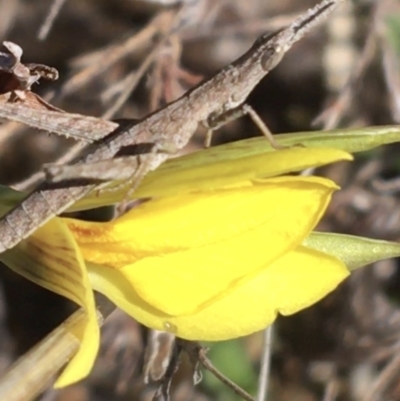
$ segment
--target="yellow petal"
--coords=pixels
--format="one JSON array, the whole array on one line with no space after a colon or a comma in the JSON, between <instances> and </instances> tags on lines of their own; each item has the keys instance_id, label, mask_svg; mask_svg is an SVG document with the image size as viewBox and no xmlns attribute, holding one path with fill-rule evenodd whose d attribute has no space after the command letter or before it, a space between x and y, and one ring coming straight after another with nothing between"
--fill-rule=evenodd
<instances>
[{"instance_id":1,"label":"yellow petal","mask_svg":"<svg viewBox=\"0 0 400 401\"><path fill-rule=\"evenodd\" d=\"M72 333L80 340L81 346L78 352L69 363L57 381L55 387L61 387L66 386L87 376L93 365L99 345L99 328L97 323L93 292L88 277L85 264L74 239L71 233L61 219L56 217L14 248L1 254L1 260L19 274L41 286L66 297L85 309L86 313L86 319L82 319L80 324L70 328Z\"/></svg>"},{"instance_id":2,"label":"yellow petal","mask_svg":"<svg viewBox=\"0 0 400 401\"><path fill-rule=\"evenodd\" d=\"M247 276L238 282L222 296L191 314L179 316L170 316L152 307L140 299L124 276L118 271L102 266L88 265L90 278L94 288L103 293L124 310L144 325L159 330L168 330L180 337L191 340L218 341L244 336L263 329L273 322L279 312L285 315L294 313L315 303L336 287L349 274L342 262L332 256L299 245L297 249L286 254L281 258L252 275ZM168 297L176 295L171 292Z\"/></svg>"},{"instance_id":3,"label":"yellow petal","mask_svg":"<svg viewBox=\"0 0 400 401\"><path fill-rule=\"evenodd\" d=\"M145 204L107 226L112 230L112 237L104 235L105 225L89 223L85 227L97 226L101 232L100 243L95 243L99 238L91 232L92 239L79 236L78 241L86 261L112 266L117 262L128 263L120 268L141 298L154 307L168 314L175 315L191 313L228 289L239 279L267 265L298 245L308 235L320 218L328 203L334 186L330 181L309 177L284 177L256 183L246 188L186 196L181 198L163 199ZM77 222L68 222L69 227L77 234ZM134 253L129 264L129 253ZM141 259L134 258L139 254Z\"/></svg>"},{"instance_id":4,"label":"yellow petal","mask_svg":"<svg viewBox=\"0 0 400 401\"><path fill-rule=\"evenodd\" d=\"M259 178L266 178L304 170L311 167L316 167L341 160L352 160L352 155L341 150L322 148L307 148L299 146L288 148L273 152L249 155L244 151L239 156L238 151L229 158L229 149L225 150L225 157L219 160L218 155L218 147L173 159L145 177L134 194L135 198L170 196L197 191L207 191L244 181ZM221 145L221 153L225 148Z\"/></svg>"},{"instance_id":5,"label":"yellow petal","mask_svg":"<svg viewBox=\"0 0 400 401\"><path fill-rule=\"evenodd\" d=\"M271 177L327 164L341 160L352 160L352 156L344 150L324 148L307 148L295 145L303 142L307 143L307 135L302 135L298 141L295 137L291 142L291 148L275 151L271 149L268 142L263 137L256 145L252 145L247 141L241 141L211 148L169 160L154 171L147 174L134 193L132 198L162 197L180 195L190 192L205 191L213 190L247 180ZM73 205L69 210L81 210L116 203L126 196L126 188L121 186L120 190L107 191L100 197L92 194ZM327 134L325 131L318 139L319 146ZM314 133L307 133L312 135L311 143L315 142Z\"/></svg>"},{"instance_id":6,"label":"yellow petal","mask_svg":"<svg viewBox=\"0 0 400 401\"><path fill-rule=\"evenodd\" d=\"M338 188L332 181L315 177L282 177L252 183L244 188L234 188L155 200L143 204L114 221L107 223L96 223L70 219L65 219L83 252L84 259L96 263L120 267L148 256L161 255L204 246L215 243L265 223L284 226L282 219L290 222L290 229L297 231L305 219L311 219L310 227L315 224L324 210L332 191ZM313 217L307 216L309 204L313 211L316 204L319 212ZM293 200L298 194L302 194L304 204ZM302 228L307 231L309 227Z\"/></svg>"}]
</instances>

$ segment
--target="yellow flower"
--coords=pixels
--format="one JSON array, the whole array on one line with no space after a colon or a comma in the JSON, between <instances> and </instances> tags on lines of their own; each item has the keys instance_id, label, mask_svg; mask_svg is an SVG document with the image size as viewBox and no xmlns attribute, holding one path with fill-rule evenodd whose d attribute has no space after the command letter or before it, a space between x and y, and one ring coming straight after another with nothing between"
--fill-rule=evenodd
<instances>
[{"instance_id":1,"label":"yellow flower","mask_svg":"<svg viewBox=\"0 0 400 401\"><path fill-rule=\"evenodd\" d=\"M184 191L174 196L162 196L143 203L110 223L92 223L69 219L54 219L19 245L18 251L12 250L3 254L2 260L20 273L39 284L73 300L85 309L87 317L73 332L81 341L82 345L57 382L58 387L65 386L86 376L92 367L99 342L99 336L92 290L101 292L138 321L151 328L170 331L180 337L188 339L217 341L246 335L265 328L276 318L277 314L291 314L314 303L331 291L350 273L339 259L301 244L314 228L322 216L336 187L332 181L318 177L274 176L329 162L351 158L348 154L339 150L319 149L307 149L298 147L270 154L268 162L263 165L260 157L256 166L251 156L242 162L245 175L238 183L227 174L227 186L215 186L195 192ZM153 177L154 185L142 184L148 197L163 191L162 184Z\"/></svg>"},{"instance_id":2,"label":"yellow flower","mask_svg":"<svg viewBox=\"0 0 400 401\"><path fill-rule=\"evenodd\" d=\"M70 299L82 307L80 318L65 325L65 329L79 339L81 346L56 382L56 387L63 387L84 378L92 368L99 345L99 332L94 301L93 290L101 291L140 322L150 327L171 331L182 337L200 340L218 340L238 337L262 329L273 321L278 313L289 314L311 305L337 286L348 274L346 267L351 270L376 261L400 255L400 246L395 243L327 233L310 233L321 217L336 186L331 181L315 177L283 176L289 173L341 160L351 160L351 155L339 149L357 152L400 140L398 127L381 127L358 130L280 135L280 141L286 145L301 144L318 148L294 147L274 153L264 139L253 139L223 146L172 160L147 175L135 193L137 198L153 198L112 223L87 223L69 219L55 218L12 249L0 255L1 260L18 273L38 284ZM75 211L118 202L124 194L117 190L100 196L89 196L73 206ZM16 194L2 188L2 210L6 210L15 200Z\"/></svg>"},{"instance_id":3,"label":"yellow flower","mask_svg":"<svg viewBox=\"0 0 400 401\"><path fill-rule=\"evenodd\" d=\"M280 177L248 183L239 187L177 197L163 198L145 203L110 223L92 223L75 220L65 220L77 243L89 270L90 279L94 288L103 293L143 324L154 329L171 331L178 336L186 339L215 341L243 336L265 328L273 321L277 313L290 314L312 304L334 288L349 272L338 259L300 245L320 219L336 186L328 180L315 177Z\"/></svg>"}]
</instances>

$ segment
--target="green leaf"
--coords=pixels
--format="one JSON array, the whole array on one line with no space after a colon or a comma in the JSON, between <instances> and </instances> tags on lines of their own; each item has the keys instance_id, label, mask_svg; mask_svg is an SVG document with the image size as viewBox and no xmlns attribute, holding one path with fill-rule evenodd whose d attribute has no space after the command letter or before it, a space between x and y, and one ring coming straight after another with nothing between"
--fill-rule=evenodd
<instances>
[{"instance_id":1,"label":"green leaf","mask_svg":"<svg viewBox=\"0 0 400 401\"><path fill-rule=\"evenodd\" d=\"M347 266L349 270L354 270L377 261L400 256L400 244L397 243L342 234L326 233L314 232L302 243L304 245L329 254L341 260Z\"/></svg>"}]
</instances>

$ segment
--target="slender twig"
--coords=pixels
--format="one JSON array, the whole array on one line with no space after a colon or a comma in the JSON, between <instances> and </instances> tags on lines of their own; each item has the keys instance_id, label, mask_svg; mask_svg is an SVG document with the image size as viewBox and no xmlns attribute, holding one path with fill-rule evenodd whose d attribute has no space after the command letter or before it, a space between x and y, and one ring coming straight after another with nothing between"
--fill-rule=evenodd
<instances>
[{"instance_id":1,"label":"slender twig","mask_svg":"<svg viewBox=\"0 0 400 401\"><path fill-rule=\"evenodd\" d=\"M201 380L201 375L199 375L197 371L200 364L205 370L207 370L223 383L246 401L255 401L254 398L239 386L233 382L219 371L212 363L206 355L208 350L200 345L198 342L190 341L179 338L176 338L176 342L177 346L186 352L193 366L195 372L194 377L195 385Z\"/></svg>"},{"instance_id":2,"label":"slender twig","mask_svg":"<svg viewBox=\"0 0 400 401\"><path fill-rule=\"evenodd\" d=\"M148 70L156 58L159 53L160 49L164 46L164 41L161 41L150 53L145 59L137 71L132 72L128 76L123 79L122 85L123 89L120 93L118 97L114 102L112 106L103 114L102 118L107 119L112 118L119 110L123 106L133 90L137 85L140 80ZM102 97L107 97L107 91ZM114 88L109 88L112 89L114 92Z\"/></svg>"},{"instance_id":3,"label":"slender twig","mask_svg":"<svg viewBox=\"0 0 400 401\"><path fill-rule=\"evenodd\" d=\"M0 400L9 401L30 401L47 388L53 382L54 376L75 354L79 348L81 342L71 332L71 328L79 324L85 316L85 311L80 308L39 343L14 363L0 379ZM115 306L103 296L97 295L98 315L98 324L102 325L106 317L110 315L115 308Z\"/></svg>"},{"instance_id":4,"label":"slender twig","mask_svg":"<svg viewBox=\"0 0 400 401\"><path fill-rule=\"evenodd\" d=\"M337 398L339 393L339 382L336 376L331 379L330 379L325 388L324 395L322 399L322 401L336 401Z\"/></svg>"},{"instance_id":5,"label":"slender twig","mask_svg":"<svg viewBox=\"0 0 400 401\"><path fill-rule=\"evenodd\" d=\"M273 325L269 325L264 331L264 338L263 351L259 376L257 396L255 401L266 401L267 397L269 382L270 371L271 357L273 337Z\"/></svg>"},{"instance_id":6,"label":"slender twig","mask_svg":"<svg viewBox=\"0 0 400 401\"><path fill-rule=\"evenodd\" d=\"M398 377L398 373L400 368L400 347L396 347L392 360L388 363L368 390L365 396L364 401L376 401L382 399L382 394L389 386L394 379Z\"/></svg>"},{"instance_id":7,"label":"slender twig","mask_svg":"<svg viewBox=\"0 0 400 401\"><path fill-rule=\"evenodd\" d=\"M42 41L46 39L50 30L52 27L57 16L60 12L60 11L66 0L53 0L53 2L47 15L45 20L41 26L40 29L38 33L38 39Z\"/></svg>"},{"instance_id":8,"label":"slender twig","mask_svg":"<svg viewBox=\"0 0 400 401\"><path fill-rule=\"evenodd\" d=\"M232 390L238 395L247 401L255 401L253 397L239 386L224 375L214 366L210 360L206 355L206 352L204 348L200 348L198 351L198 360L203 367L203 368L207 370L211 373L218 379Z\"/></svg>"},{"instance_id":9,"label":"slender twig","mask_svg":"<svg viewBox=\"0 0 400 401\"><path fill-rule=\"evenodd\" d=\"M64 96L76 92L84 86L97 79L105 71L109 69L124 58L131 56L133 52L148 46L154 39L158 35L164 36L168 33L171 22L175 15L172 9L161 13L155 17L142 29L121 42L115 43L104 48L82 56L73 62L73 67L81 69L64 82L61 88L57 92L56 96Z\"/></svg>"},{"instance_id":10,"label":"slender twig","mask_svg":"<svg viewBox=\"0 0 400 401\"><path fill-rule=\"evenodd\" d=\"M300 15L299 13L288 14L288 15L272 17L267 19L255 19L253 20L236 22L225 25L218 24L212 27L205 25L204 27L200 26L200 28L185 30L185 34L181 38L184 43L189 43L195 41L207 39L209 40L214 39L220 39L224 37L231 37L234 35L239 35L251 37L254 35L259 35L263 32L272 32L283 28L289 24L294 19Z\"/></svg>"},{"instance_id":11,"label":"slender twig","mask_svg":"<svg viewBox=\"0 0 400 401\"><path fill-rule=\"evenodd\" d=\"M364 46L361 53L355 62L355 64L345 84L331 105L327 108L314 120L313 124L322 124L324 130L330 130L336 128L339 124L344 115L348 109L355 94L357 86L360 82L367 67L370 64L375 52L377 44L376 31L376 23L374 23L376 11L378 7L379 2L376 2L371 20L371 28L368 33Z\"/></svg>"}]
</instances>

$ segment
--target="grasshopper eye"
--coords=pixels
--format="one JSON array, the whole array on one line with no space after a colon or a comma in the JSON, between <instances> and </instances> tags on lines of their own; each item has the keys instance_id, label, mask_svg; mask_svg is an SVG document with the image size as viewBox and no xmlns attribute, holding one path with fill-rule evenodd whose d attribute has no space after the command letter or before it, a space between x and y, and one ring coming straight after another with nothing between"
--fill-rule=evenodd
<instances>
[{"instance_id":1,"label":"grasshopper eye","mask_svg":"<svg viewBox=\"0 0 400 401\"><path fill-rule=\"evenodd\" d=\"M279 64L283 57L285 53L281 47L270 47L265 50L265 51L261 59L261 65L264 71L269 71L276 67Z\"/></svg>"}]
</instances>

